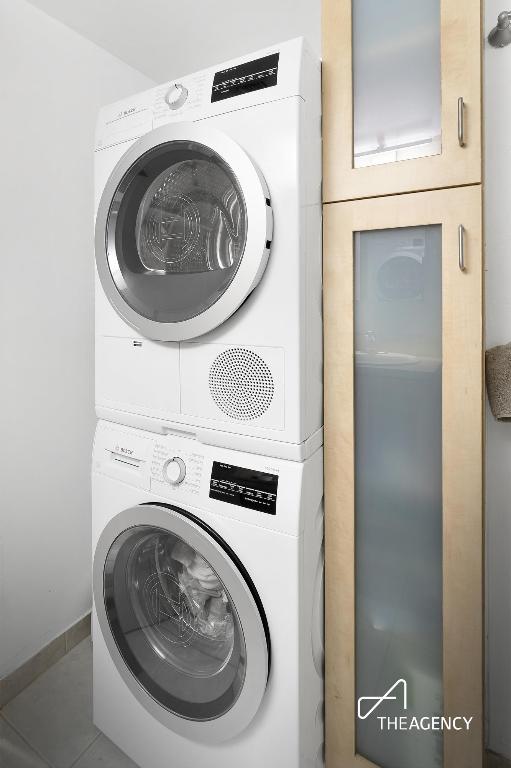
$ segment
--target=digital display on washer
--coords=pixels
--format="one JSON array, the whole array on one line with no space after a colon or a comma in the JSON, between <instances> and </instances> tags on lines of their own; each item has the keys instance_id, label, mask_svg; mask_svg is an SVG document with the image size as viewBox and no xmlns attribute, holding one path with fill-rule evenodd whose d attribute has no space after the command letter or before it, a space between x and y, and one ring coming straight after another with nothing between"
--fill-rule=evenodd
<instances>
[{"instance_id":1,"label":"digital display on washer","mask_svg":"<svg viewBox=\"0 0 511 768\"><path fill-rule=\"evenodd\" d=\"M276 507L278 483L278 476L272 474L235 466L230 464L214 461L211 474L209 497L220 501L273 515L276 515Z\"/></svg>"},{"instance_id":2,"label":"digital display on washer","mask_svg":"<svg viewBox=\"0 0 511 768\"><path fill-rule=\"evenodd\" d=\"M215 73L212 90L211 102L215 102L230 98L261 89L270 87L277 84L279 53L276 53L220 71Z\"/></svg>"}]
</instances>

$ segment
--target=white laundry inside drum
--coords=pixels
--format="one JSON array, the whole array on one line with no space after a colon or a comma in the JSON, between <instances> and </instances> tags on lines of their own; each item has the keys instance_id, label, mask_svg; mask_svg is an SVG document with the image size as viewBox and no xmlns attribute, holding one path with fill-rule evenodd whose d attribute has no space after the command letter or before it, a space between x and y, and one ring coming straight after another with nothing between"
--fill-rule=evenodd
<instances>
[{"instance_id":1,"label":"white laundry inside drum","mask_svg":"<svg viewBox=\"0 0 511 768\"><path fill-rule=\"evenodd\" d=\"M226 590L214 570L206 560L188 544L172 534L154 532L142 538L131 554L127 566L127 577L130 584L130 597L139 625L149 644L158 657L183 673L196 678L217 676L229 663L233 654L235 635L235 619L232 606Z\"/></svg>"},{"instance_id":2,"label":"white laundry inside drum","mask_svg":"<svg viewBox=\"0 0 511 768\"><path fill-rule=\"evenodd\" d=\"M136 222L136 242L140 261L149 272L162 273L192 273L232 268L239 261L244 249L246 237L246 221L244 204L231 180L222 167L206 160L190 159L176 163L159 174L146 191L140 205Z\"/></svg>"}]
</instances>

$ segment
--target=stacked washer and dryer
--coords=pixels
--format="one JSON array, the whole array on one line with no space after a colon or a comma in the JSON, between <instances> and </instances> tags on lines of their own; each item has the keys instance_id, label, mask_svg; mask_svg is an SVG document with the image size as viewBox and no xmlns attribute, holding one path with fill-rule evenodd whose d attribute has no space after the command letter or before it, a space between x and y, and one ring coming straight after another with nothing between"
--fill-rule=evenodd
<instances>
[{"instance_id":1,"label":"stacked washer and dryer","mask_svg":"<svg viewBox=\"0 0 511 768\"><path fill-rule=\"evenodd\" d=\"M99 419L93 453L94 723L143 768L318 768L323 765L323 539L320 63L300 38L160 86L101 110L96 137L96 408Z\"/></svg>"}]
</instances>

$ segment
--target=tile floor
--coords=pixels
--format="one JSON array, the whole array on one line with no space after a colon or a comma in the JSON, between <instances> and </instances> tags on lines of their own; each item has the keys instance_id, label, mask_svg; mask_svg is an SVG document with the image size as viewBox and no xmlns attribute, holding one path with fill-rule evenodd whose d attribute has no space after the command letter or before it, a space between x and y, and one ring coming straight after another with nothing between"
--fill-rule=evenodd
<instances>
[{"instance_id":1,"label":"tile floor","mask_svg":"<svg viewBox=\"0 0 511 768\"><path fill-rule=\"evenodd\" d=\"M92 650L90 636L78 645L4 707L0 712L0 767L5 768L138 768L135 764L99 731L92 723Z\"/></svg>"},{"instance_id":2,"label":"tile floor","mask_svg":"<svg viewBox=\"0 0 511 768\"><path fill-rule=\"evenodd\" d=\"M0 710L0 768L139 768L136 764L103 735L92 723L92 648L89 636ZM511 768L511 762L487 752L486 768Z\"/></svg>"}]
</instances>

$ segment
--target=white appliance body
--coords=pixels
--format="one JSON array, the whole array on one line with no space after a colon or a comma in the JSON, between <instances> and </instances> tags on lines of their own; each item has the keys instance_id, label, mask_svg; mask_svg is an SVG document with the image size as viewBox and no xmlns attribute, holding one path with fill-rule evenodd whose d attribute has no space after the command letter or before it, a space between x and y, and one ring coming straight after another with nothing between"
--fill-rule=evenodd
<instances>
[{"instance_id":1,"label":"white appliance body","mask_svg":"<svg viewBox=\"0 0 511 768\"><path fill-rule=\"evenodd\" d=\"M96 408L98 417L157 432L177 431L209 443L296 460L304 459L322 444L322 331L320 63L299 38L158 87L103 109L98 120L95 157L97 290L96 295ZM237 212L236 226L221 226L229 212L214 210L216 230L199 246L199 206L208 204L189 195L199 170L206 167L201 152L210 152L216 181ZM223 93L212 102L212 94L258 69L257 62L277 61L279 70L267 69L276 82L258 90ZM166 162L157 156L162 147L179 148L181 177L169 179L156 175ZM231 237L230 250L232 264L239 257L238 267L211 266L211 241ZM182 254L194 247L198 273L176 276ZM220 280L232 270L232 279L215 302L203 286L209 280ZM166 293L154 286L173 285L175 304L183 303L184 310L178 314L164 305ZM152 162L156 179L144 198L143 175ZM129 267L142 243L152 263ZM154 199L171 198L170 212L154 214ZM190 284L198 297L196 310L187 305ZM161 268L162 249L170 244L174 254ZM142 191L129 202L129 189L138 185ZM146 309L154 293L159 310ZM243 225L246 249L240 256ZM182 181L187 192L173 193ZM227 193L226 175L233 179ZM149 218L140 218L144 206Z\"/></svg>"},{"instance_id":2,"label":"white appliance body","mask_svg":"<svg viewBox=\"0 0 511 768\"><path fill-rule=\"evenodd\" d=\"M276 766L280 768L320 768L323 764L323 506L322 449L302 463L206 446L184 437L162 436L106 422L98 422L93 458L93 520L94 586L93 634L94 674L94 720L97 726L143 768L212 768ZM175 652L182 665L215 661L216 652L205 657L194 652L196 634L168 642L171 626L192 634L184 607L165 592L178 583L170 580L168 562L172 562L181 585L190 560L182 553L191 546L220 574L246 647L238 655L244 667L240 689L221 714L212 715L209 693L202 696L203 688L225 672L211 675L199 668L190 689L185 686L186 717L177 716L159 703L164 679L173 666L167 654ZM171 684L168 694L175 712L183 705ZM260 478L277 478L259 492L250 487ZM156 653L167 658L165 668L151 650L156 638L162 650ZM234 492L230 472L238 472ZM183 542L176 544L176 525ZM234 668L235 649L228 663ZM155 617L148 622L147 611ZM241 477L252 477L248 484Z\"/></svg>"}]
</instances>

